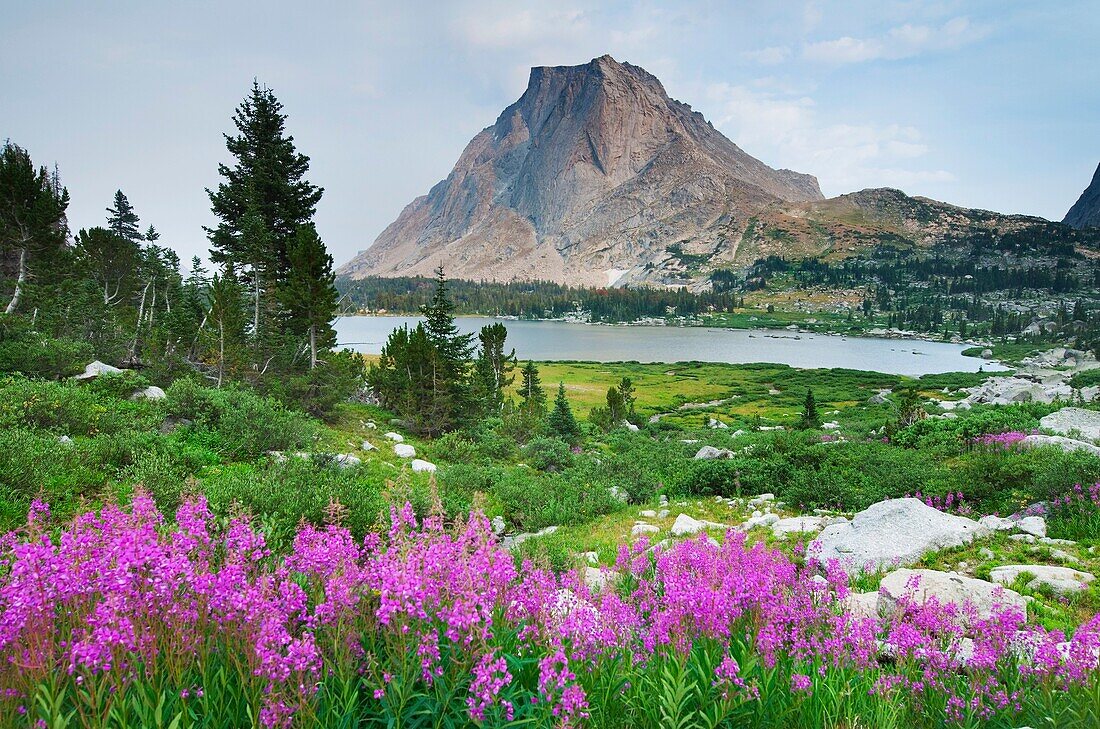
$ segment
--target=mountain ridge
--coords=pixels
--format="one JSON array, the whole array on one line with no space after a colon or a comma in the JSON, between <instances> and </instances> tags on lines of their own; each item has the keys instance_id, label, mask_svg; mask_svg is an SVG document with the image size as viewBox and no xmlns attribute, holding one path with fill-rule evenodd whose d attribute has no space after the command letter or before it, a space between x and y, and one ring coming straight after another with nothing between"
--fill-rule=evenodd
<instances>
[{"instance_id":1,"label":"mountain ridge","mask_svg":"<svg viewBox=\"0 0 1100 729\"><path fill-rule=\"evenodd\" d=\"M1100 226L1100 163L1097 168L1090 183L1067 213L1062 222L1075 228L1079 229L1089 226Z\"/></svg>"},{"instance_id":2,"label":"mountain ridge","mask_svg":"<svg viewBox=\"0 0 1100 729\"><path fill-rule=\"evenodd\" d=\"M1061 225L1033 217L969 209L887 188L872 188L825 199L814 176L769 166L745 152L687 104L670 98L658 78L643 69L605 55L580 65L533 67L524 93L469 142L449 175L410 203L370 246L336 271L340 277L357 279L374 276L427 276L442 263L450 277L492 281L541 280L580 286L634 285L705 286L709 271L719 268L744 268L767 256L842 258L885 244L920 249L978 238L994 240L1023 231L1042 232Z\"/></svg>"}]
</instances>

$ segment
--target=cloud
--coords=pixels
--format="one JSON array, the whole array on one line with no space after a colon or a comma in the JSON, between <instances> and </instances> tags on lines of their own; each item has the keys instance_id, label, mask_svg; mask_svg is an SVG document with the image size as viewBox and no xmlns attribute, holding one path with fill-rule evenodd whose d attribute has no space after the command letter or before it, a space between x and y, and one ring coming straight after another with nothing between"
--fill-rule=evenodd
<instances>
[{"instance_id":1,"label":"cloud","mask_svg":"<svg viewBox=\"0 0 1100 729\"><path fill-rule=\"evenodd\" d=\"M921 162L929 150L919 130L909 124L831 123L821 120L814 100L806 95L753 86L720 83L708 86L704 91L708 106L716 113L714 124L752 155L760 157L773 166L785 167L815 174L828 196L868 187L891 186L905 188L924 183L954 181L954 176L948 170L923 168Z\"/></svg>"},{"instance_id":2,"label":"cloud","mask_svg":"<svg viewBox=\"0 0 1100 729\"><path fill-rule=\"evenodd\" d=\"M791 49L787 46L773 46L757 50L743 52L741 55L744 59L763 65L775 65L783 62L789 58L791 54Z\"/></svg>"},{"instance_id":3,"label":"cloud","mask_svg":"<svg viewBox=\"0 0 1100 729\"><path fill-rule=\"evenodd\" d=\"M895 60L912 57L928 52L953 50L981 39L989 33L987 27L972 24L967 17L955 17L938 26L906 24L892 28L884 36L876 38L857 38L849 36L806 44L802 50L802 57L806 60L836 65L864 62L874 60Z\"/></svg>"},{"instance_id":4,"label":"cloud","mask_svg":"<svg viewBox=\"0 0 1100 729\"><path fill-rule=\"evenodd\" d=\"M545 8L515 10L508 12L464 12L458 17L454 28L458 36L470 46L490 50L520 49L534 45L567 41L577 36L587 34L590 28L587 13L579 9L557 9Z\"/></svg>"}]
</instances>

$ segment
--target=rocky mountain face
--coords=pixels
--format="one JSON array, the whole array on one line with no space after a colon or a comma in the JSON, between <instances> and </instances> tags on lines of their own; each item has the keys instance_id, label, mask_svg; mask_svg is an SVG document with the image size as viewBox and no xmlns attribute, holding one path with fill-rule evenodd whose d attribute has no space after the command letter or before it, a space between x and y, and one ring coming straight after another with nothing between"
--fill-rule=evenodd
<instances>
[{"instance_id":1,"label":"rocky mountain face","mask_svg":"<svg viewBox=\"0 0 1100 729\"><path fill-rule=\"evenodd\" d=\"M1091 182L1074 205L1070 209L1062 222L1079 229L1089 226L1100 226L1100 166L1099 164Z\"/></svg>"},{"instance_id":2,"label":"rocky mountain face","mask_svg":"<svg viewBox=\"0 0 1100 729\"><path fill-rule=\"evenodd\" d=\"M746 267L766 256L844 258L884 245L924 248L979 239L995 243L1015 234L1066 241L1069 227L1038 218L967 209L885 188L864 190L824 200L814 176L773 169L743 151L687 105L669 98L659 80L639 67L604 56L580 66L534 67L525 94L468 144L449 176L409 204L372 245L336 272L352 280L373 276L429 276L442 263L449 277L476 280L545 280L578 286L651 285L707 287L712 269ZM1071 225L1100 224L1100 170L1066 220Z\"/></svg>"},{"instance_id":3,"label":"rocky mountain face","mask_svg":"<svg viewBox=\"0 0 1100 729\"><path fill-rule=\"evenodd\" d=\"M500 280L541 279L581 285L652 280L672 250L703 250L709 257L730 247L753 215L767 205L822 200L815 177L770 167L744 152L687 105L670 99L659 80L641 68L603 56L583 65L533 68L525 94L471 141L448 177L408 205L371 247L337 271L346 277L428 275L442 262L451 277Z\"/></svg>"}]
</instances>

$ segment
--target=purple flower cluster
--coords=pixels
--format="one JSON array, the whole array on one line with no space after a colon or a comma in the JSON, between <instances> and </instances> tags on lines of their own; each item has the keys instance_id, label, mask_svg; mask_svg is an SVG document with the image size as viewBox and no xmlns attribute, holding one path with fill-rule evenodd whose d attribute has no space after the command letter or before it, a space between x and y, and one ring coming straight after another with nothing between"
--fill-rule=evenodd
<instances>
[{"instance_id":1,"label":"purple flower cluster","mask_svg":"<svg viewBox=\"0 0 1100 729\"><path fill-rule=\"evenodd\" d=\"M976 445L1004 449L1014 447L1030 435L1037 433L1037 431L1028 432L1016 431L1011 431L995 434L986 434L973 438L971 442Z\"/></svg>"},{"instance_id":2,"label":"purple flower cluster","mask_svg":"<svg viewBox=\"0 0 1100 729\"><path fill-rule=\"evenodd\" d=\"M322 677L336 671L363 676L377 701L385 701L409 656L414 680L428 687L445 675L467 684L466 706L473 721L485 721L490 711L511 721L517 709L505 695L515 680L505 650L537 661L538 678L529 702L545 708L562 727L583 724L592 709L585 684L604 660L642 670L656 658L687 655L700 642L723 647L713 673L725 697L756 698L758 690L732 654L745 644L764 666L788 665L791 692L812 694L815 674L825 676L830 668L883 671L878 659L887 648L895 669L882 674L877 691L945 692L970 706L1004 709L1018 700L1004 685L1004 671L1026 653L1018 671L1025 679L1068 684L1091 680L1100 650L1100 617L1083 625L1071 639L1024 624L1023 616L1009 611L981 619L954 605L908 604L891 620L858 617L845 610L848 578L836 565L798 565L779 552L731 531L719 547L701 537L661 550L642 542L621 546L610 586L592 590L576 572L560 575L526 562L519 571L481 513L449 526L437 514L418 521L410 506L392 512L390 532L358 541L343 527L302 525L289 555L271 555L260 532L244 517L219 526L202 497L185 503L170 526L146 495L137 495L129 511L116 506L85 514L51 535L49 508L36 501L24 529L0 537L0 712L27 703L39 683L60 671L79 681L111 679L116 690L155 674L181 676L180 667L225 654L239 655L263 690L262 722L267 726L290 726L299 711L308 711ZM204 686L185 685L187 696L202 697ZM959 688L960 669L969 674Z\"/></svg>"}]
</instances>

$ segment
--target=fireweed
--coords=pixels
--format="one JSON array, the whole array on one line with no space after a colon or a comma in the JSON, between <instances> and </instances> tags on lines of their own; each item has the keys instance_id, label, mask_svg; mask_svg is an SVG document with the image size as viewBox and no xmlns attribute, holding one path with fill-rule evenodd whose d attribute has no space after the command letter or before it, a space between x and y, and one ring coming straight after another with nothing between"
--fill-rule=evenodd
<instances>
[{"instance_id":1,"label":"fireweed","mask_svg":"<svg viewBox=\"0 0 1100 729\"><path fill-rule=\"evenodd\" d=\"M481 513L449 526L434 514L419 522L410 506L392 512L390 532L357 541L341 525L301 526L289 555L273 555L248 519L215 520L202 497L186 502L169 525L148 497L138 494L129 510L114 506L53 526L46 504L33 504L25 527L0 537L0 719L13 726L199 726L502 725L522 721L534 726L671 726L688 714L711 726L928 725L1052 717L1062 726L1090 726L1100 715L1100 617L1081 626L1071 638L1026 624L1022 614L1006 611L980 618L969 606L904 603L889 620L849 613L846 576L836 565L802 565L733 531L719 547L701 537L664 549L641 542L621 547L611 585L591 590L576 572L560 575L527 562L518 569Z\"/></svg>"}]
</instances>

